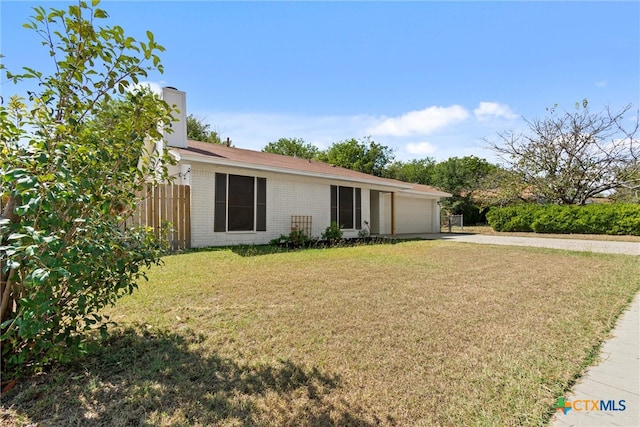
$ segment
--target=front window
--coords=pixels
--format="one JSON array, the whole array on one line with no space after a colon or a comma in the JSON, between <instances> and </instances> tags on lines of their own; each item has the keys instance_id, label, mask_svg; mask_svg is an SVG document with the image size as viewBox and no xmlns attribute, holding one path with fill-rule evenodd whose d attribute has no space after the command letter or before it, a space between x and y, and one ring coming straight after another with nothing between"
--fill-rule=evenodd
<instances>
[{"instance_id":1,"label":"front window","mask_svg":"<svg viewBox=\"0 0 640 427\"><path fill-rule=\"evenodd\" d=\"M250 231L254 230L255 196L255 178L247 176L229 175L228 188L228 231Z\"/></svg>"},{"instance_id":2,"label":"front window","mask_svg":"<svg viewBox=\"0 0 640 427\"><path fill-rule=\"evenodd\" d=\"M236 175L216 173L215 191L214 232L235 231L266 231L266 179L249 176Z\"/></svg>"},{"instance_id":3,"label":"front window","mask_svg":"<svg viewBox=\"0 0 640 427\"><path fill-rule=\"evenodd\" d=\"M361 188L338 186L331 185L331 222L335 222L339 224L340 228L347 229L361 229Z\"/></svg>"}]
</instances>

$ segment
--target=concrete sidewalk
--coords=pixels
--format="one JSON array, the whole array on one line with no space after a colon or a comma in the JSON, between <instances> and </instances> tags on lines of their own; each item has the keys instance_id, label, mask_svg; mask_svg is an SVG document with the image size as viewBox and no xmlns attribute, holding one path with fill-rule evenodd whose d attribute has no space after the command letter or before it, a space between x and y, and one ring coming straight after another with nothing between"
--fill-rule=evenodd
<instances>
[{"instance_id":1,"label":"concrete sidewalk","mask_svg":"<svg viewBox=\"0 0 640 427\"><path fill-rule=\"evenodd\" d=\"M572 402L576 409L569 409L565 414L559 410L548 425L554 427L577 426L640 426L640 295L637 295L631 307L619 320L608 341L602 346L599 358L600 362L587 370L585 374L577 383L570 394L564 397L566 402ZM592 401L596 400L607 401L609 405L609 410L584 410L588 408L592 408L592 404L581 401L585 400ZM613 402L616 410L612 410L609 400Z\"/></svg>"}]
</instances>

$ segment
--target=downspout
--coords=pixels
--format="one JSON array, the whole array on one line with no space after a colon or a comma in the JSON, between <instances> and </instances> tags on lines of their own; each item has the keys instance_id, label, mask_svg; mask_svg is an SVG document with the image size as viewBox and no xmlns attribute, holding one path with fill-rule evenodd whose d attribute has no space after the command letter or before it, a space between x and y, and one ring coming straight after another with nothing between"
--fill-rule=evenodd
<instances>
[{"instance_id":1,"label":"downspout","mask_svg":"<svg viewBox=\"0 0 640 427\"><path fill-rule=\"evenodd\" d=\"M395 208L395 192L391 192L391 234L394 235L396 234L395 217L396 219Z\"/></svg>"}]
</instances>

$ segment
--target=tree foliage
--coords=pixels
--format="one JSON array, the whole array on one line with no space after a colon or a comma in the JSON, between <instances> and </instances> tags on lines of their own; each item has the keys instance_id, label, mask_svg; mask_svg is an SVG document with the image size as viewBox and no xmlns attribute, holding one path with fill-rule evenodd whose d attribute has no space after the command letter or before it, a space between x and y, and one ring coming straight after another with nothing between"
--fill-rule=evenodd
<instances>
[{"instance_id":1,"label":"tree foliage","mask_svg":"<svg viewBox=\"0 0 640 427\"><path fill-rule=\"evenodd\" d=\"M433 184L446 191L456 195L462 195L471 193L479 188L482 179L497 169L497 167L486 160L473 156L466 156L461 158L455 157L450 158L445 161L437 163L434 168L433 175Z\"/></svg>"},{"instance_id":2,"label":"tree foliage","mask_svg":"<svg viewBox=\"0 0 640 427\"><path fill-rule=\"evenodd\" d=\"M211 130L210 131L211 125L204 122L204 119L198 118L191 114L187 116L187 137L192 140L218 144L224 144L217 131Z\"/></svg>"},{"instance_id":3,"label":"tree foliage","mask_svg":"<svg viewBox=\"0 0 640 427\"><path fill-rule=\"evenodd\" d=\"M306 143L302 138L281 138L275 142L270 142L261 150L265 152L307 159L313 159L318 155L319 151L317 147L310 143Z\"/></svg>"},{"instance_id":4,"label":"tree foliage","mask_svg":"<svg viewBox=\"0 0 640 427\"><path fill-rule=\"evenodd\" d=\"M482 183L485 178L496 171L498 167L483 159L473 156L466 156L461 158L455 157L436 164L433 171L432 184L437 187L452 194L452 196L441 201L442 208L450 214L463 214L465 224L473 224L485 222L483 209L478 203L475 196L482 187Z\"/></svg>"},{"instance_id":5,"label":"tree foliage","mask_svg":"<svg viewBox=\"0 0 640 427\"><path fill-rule=\"evenodd\" d=\"M393 151L388 147L377 143L367 137L361 140L351 139L335 143L326 151L318 153L318 160L328 163L377 176L383 176L386 168L393 159Z\"/></svg>"},{"instance_id":6,"label":"tree foliage","mask_svg":"<svg viewBox=\"0 0 640 427\"><path fill-rule=\"evenodd\" d=\"M572 111L558 111L556 107L550 109L548 117L527 121L529 131L525 133L506 132L499 134L497 142L488 141L489 147L498 154L519 181L538 199L553 203L583 205L590 197L629 186L633 181L637 183L637 174L640 169L640 141L637 136L640 123L637 113L634 120L629 120L630 104L616 112L607 107L599 112L591 112L585 100Z\"/></svg>"},{"instance_id":7,"label":"tree foliage","mask_svg":"<svg viewBox=\"0 0 640 427\"><path fill-rule=\"evenodd\" d=\"M624 177L624 181L615 191L610 197L613 200L617 202L640 203L640 160L635 160L627 166L628 171L624 170L622 174Z\"/></svg>"},{"instance_id":8,"label":"tree foliage","mask_svg":"<svg viewBox=\"0 0 640 427\"><path fill-rule=\"evenodd\" d=\"M473 192L473 199L478 206L485 208L495 206L503 206L525 202L535 201L533 195L527 191L526 185L520 181L518 175L512 171L501 167L497 167L492 171L482 178L479 183L479 188Z\"/></svg>"},{"instance_id":9,"label":"tree foliage","mask_svg":"<svg viewBox=\"0 0 640 427\"><path fill-rule=\"evenodd\" d=\"M386 177L396 179L405 182L415 183L427 185L433 184L433 174L436 163L434 159L430 158L425 158L423 159L414 159L406 162L400 161L395 161L386 168L385 175Z\"/></svg>"},{"instance_id":10,"label":"tree foliage","mask_svg":"<svg viewBox=\"0 0 640 427\"><path fill-rule=\"evenodd\" d=\"M28 99L12 96L6 107L0 105L1 155L0 273L2 370L4 375L15 376L53 361L72 357L86 350L85 332L97 327L105 334L107 325L97 311L136 289L137 280L145 275L144 268L159 262L164 247L148 229L124 225L136 204L137 194L149 184L166 178L169 157L149 142L163 138L158 123L171 123L173 109L149 91L131 89L152 70L163 72L158 53L164 50L148 31L146 41L139 42L127 36L120 26L98 27L94 22L108 16L95 0L91 5L81 2L65 10L36 7L31 21L24 26L40 35L56 70L51 76L27 67L21 74L6 73L11 82L36 81L40 91L28 93Z\"/></svg>"}]
</instances>

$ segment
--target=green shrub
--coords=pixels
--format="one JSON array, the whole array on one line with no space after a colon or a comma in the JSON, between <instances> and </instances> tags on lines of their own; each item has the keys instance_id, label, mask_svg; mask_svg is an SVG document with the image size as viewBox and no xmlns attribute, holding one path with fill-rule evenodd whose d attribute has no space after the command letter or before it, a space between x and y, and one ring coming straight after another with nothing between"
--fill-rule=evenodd
<instances>
[{"instance_id":1,"label":"green shrub","mask_svg":"<svg viewBox=\"0 0 640 427\"><path fill-rule=\"evenodd\" d=\"M38 83L34 93L29 93L29 103L17 94L0 104L0 199L2 207L0 214L0 326L1 374L4 381L40 370L57 361L67 361L88 352L91 335L97 331L106 334L108 324L100 310L134 291L150 266L160 264L167 242L155 234L153 228L125 225L139 202L138 194L153 184L169 178L167 167L172 161L167 151L147 151L148 143L161 140L171 121L172 107L147 90L128 90L154 70L163 71L157 53L165 49L155 43L149 31L145 43L126 36L120 27L98 26L98 20L108 16L105 11L83 1L65 10L34 8L34 15L26 26L48 41L44 55L55 62L55 70L49 75L24 67L19 75L6 71L6 81Z\"/></svg>"},{"instance_id":2,"label":"green shrub","mask_svg":"<svg viewBox=\"0 0 640 427\"><path fill-rule=\"evenodd\" d=\"M290 242L295 246L299 246L304 244L311 239L307 236L304 230L300 229L294 228L290 233L288 237Z\"/></svg>"},{"instance_id":3,"label":"green shrub","mask_svg":"<svg viewBox=\"0 0 640 427\"><path fill-rule=\"evenodd\" d=\"M281 234L279 238L273 239L268 243L271 245L284 245L282 244L290 245L296 247L302 246L311 240L307 235L304 230L295 228L287 235Z\"/></svg>"},{"instance_id":4,"label":"green shrub","mask_svg":"<svg viewBox=\"0 0 640 427\"><path fill-rule=\"evenodd\" d=\"M322 238L325 239L332 241L336 241L341 239L343 234L342 230L341 229L338 224L334 221L328 226L322 234Z\"/></svg>"},{"instance_id":5,"label":"green shrub","mask_svg":"<svg viewBox=\"0 0 640 427\"><path fill-rule=\"evenodd\" d=\"M496 231L511 232L529 232L533 231L531 225L540 209L540 205L526 204L518 205L500 208L491 208L486 216L488 222Z\"/></svg>"},{"instance_id":6,"label":"green shrub","mask_svg":"<svg viewBox=\"0 0 640 427\"><path fill-rule=\"evenodd\" d=\"M491 209L487 216L488 223L497 231L511 232L522 231L532 231L539 233L580 234L640 235L640 204L629 204L615 203L613 204L595 204L583 206L571 205L538 205L530 204Z\"/></svg>"}]
</instances>

